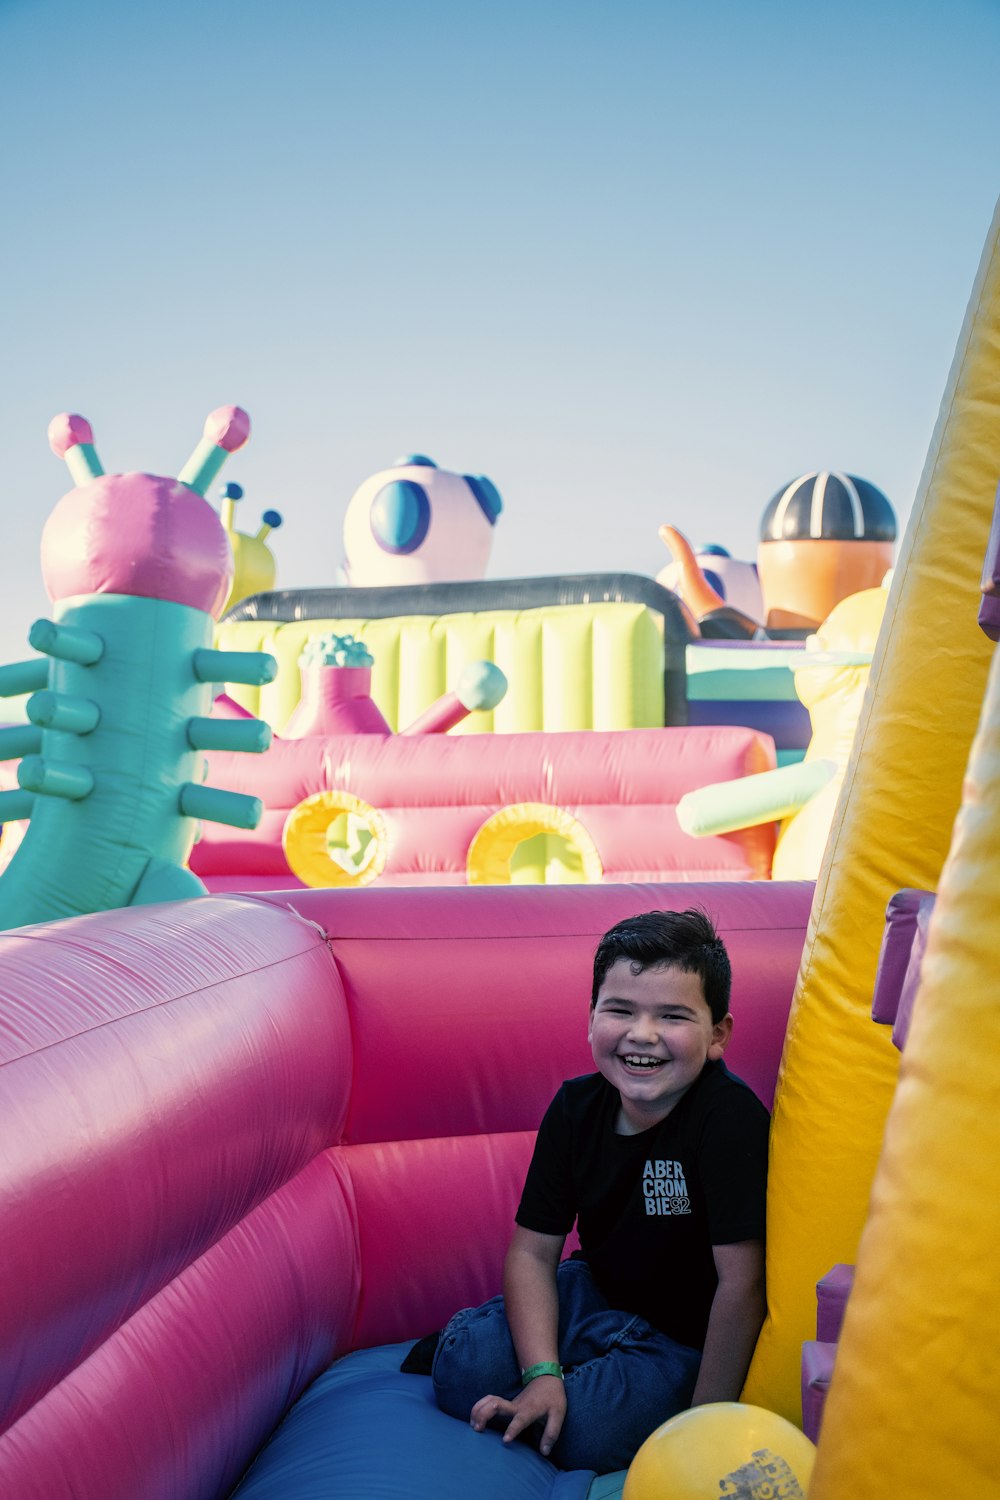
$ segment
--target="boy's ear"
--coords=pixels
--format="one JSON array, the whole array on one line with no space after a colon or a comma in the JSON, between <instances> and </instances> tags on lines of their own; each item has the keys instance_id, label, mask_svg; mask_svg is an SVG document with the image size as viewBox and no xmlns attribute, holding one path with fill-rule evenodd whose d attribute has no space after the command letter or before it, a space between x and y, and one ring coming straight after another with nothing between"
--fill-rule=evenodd
<instances>
[{"instance_id":1,"label":"boy's ear","mask_svg":"<svg viewBox=\"0 0 1000 1500\"><path fill-rule=\"evenodd\" d=\"M712 1037L708 1051L708 1059L715 1061L721 1059L730 1041L733 1028L733 1020L732 1015L727 1013L720 1022L713 1024Z\"/></svg>"}]
</instances>

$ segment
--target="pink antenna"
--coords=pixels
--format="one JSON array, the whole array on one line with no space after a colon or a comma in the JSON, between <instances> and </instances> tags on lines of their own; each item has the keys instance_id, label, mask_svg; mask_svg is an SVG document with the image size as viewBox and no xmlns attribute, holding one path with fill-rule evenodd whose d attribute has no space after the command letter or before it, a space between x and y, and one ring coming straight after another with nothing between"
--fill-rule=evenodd
<instances>
[{"instance_id":1,"label":"pink antenna","mask_svg":"<svg viewBox=\"0 0 1000 1500\"><path fill-rule=\"evenodd\" d=\"M178 475L180 481L204 497L208 488L220 471L228 455L244 446L250 435L250 418L244 410L235 406L225 406L214 410L205 421L202 440Z\"/></svg>"},{"instance_id":2,"label":"pink antenna","mask_svg":"<svg viewBox=\"0 0 1000 1500\"><path fill-rule=\"evenodd\" d=\"M52 419L48 428L48 438L51 449L56 456L65 460L76 485L82 487L105 473L93 445L93 434L91 426L87 419L77 414L61 413Z\"/></svg>"}]
</instances>

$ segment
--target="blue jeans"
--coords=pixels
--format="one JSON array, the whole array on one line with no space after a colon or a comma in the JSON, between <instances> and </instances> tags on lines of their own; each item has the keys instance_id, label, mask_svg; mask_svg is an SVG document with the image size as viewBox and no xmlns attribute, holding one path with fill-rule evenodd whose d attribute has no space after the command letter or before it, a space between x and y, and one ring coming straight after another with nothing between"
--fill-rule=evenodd
<instances>
[{"instance_id":1,"label":"blue jeans","mask_svg":"<svg viewBox=\"0 0 1000 1500\"><path fill-rule=\"evenodd\" d=\"M559 1355L564 1371L567 1411L562 1431L549 1457L562 1469L590 1469L602 1474L626 1468L642 1442L662 1423L690 1405L701 1358L700 1352L677 1343L640 1317L611 1309L596 1287L587 1264L581 1260L565 1260L558 1266ZM432 1370L437 1406L452 1416L468 1421L473 1404L487 1393L511 1399L521 1390L520 1370L500 1295L480 1306L459 1311L442 1331Z\"/></svg>"}]
</instances>

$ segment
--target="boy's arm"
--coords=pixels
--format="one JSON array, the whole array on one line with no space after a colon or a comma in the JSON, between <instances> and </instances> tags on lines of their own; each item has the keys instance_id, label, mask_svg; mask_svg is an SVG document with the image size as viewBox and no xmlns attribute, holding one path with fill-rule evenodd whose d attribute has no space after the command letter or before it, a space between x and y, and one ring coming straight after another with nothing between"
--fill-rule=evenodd
<instances>
[{"instance_id":1,"label":"boy's arm","mask_svg":"<svg viewBox=\"0 0 1000 1500\"><path fill-rule=\"evenodd\" d=\"M765 1315L764 1244L760 1239L713 1246L718 1283L710 1312L702 1360L691 1405L723 1401L738 1401Z\"/></svg>"},{"instance_id":2,"label":"boy's arm","mask_svg":"<svg viewBox=\"0 0 1000 1500\"><path fill-rule=\"evenodd\" d=\"M566 1236L544 1234L517 1226L506 1256L504 1271L505 1312L521 1369L543 1362L558 1362L558 1302L556 1274ZM523 1430L541 1419L545 1423L539 1450L547 1456L557 1439L565 1417L566 1400L563 1382L558 1376L544 1375L534 1378L512 1401L493 1394L483 1396L472 1409L471 1426L481 1432L494 1417L511 1417L502 1441L510 1442Z\"/></svg>"}]
</instances>

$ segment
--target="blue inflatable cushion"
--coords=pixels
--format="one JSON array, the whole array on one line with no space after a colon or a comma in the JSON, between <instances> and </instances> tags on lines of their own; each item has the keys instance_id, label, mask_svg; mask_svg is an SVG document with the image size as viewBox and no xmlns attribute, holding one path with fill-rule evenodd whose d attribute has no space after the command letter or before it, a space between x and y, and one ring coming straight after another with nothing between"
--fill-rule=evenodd
<instances>
[{"instance_id":1,"label":"blue inflatable cushion","mask_svg":"<svg viewBox=\"0 0 1000 1500\"><path fill-rule=\"evenodd\" d=\"M497 1432L474 1433L471 1427L437 1410L429 1377L399 1373L399 1365L411 1345L406 1343L359 1351L336 1362L309 1387L288 1414L235 1491L232 1500L328 1500L335 1495L351 1500L579 1500L620 1493L621 1474L607 1488L589 1471L562 1472L523 1442L505 1446Z\"/></svg>"}]
</instances>

